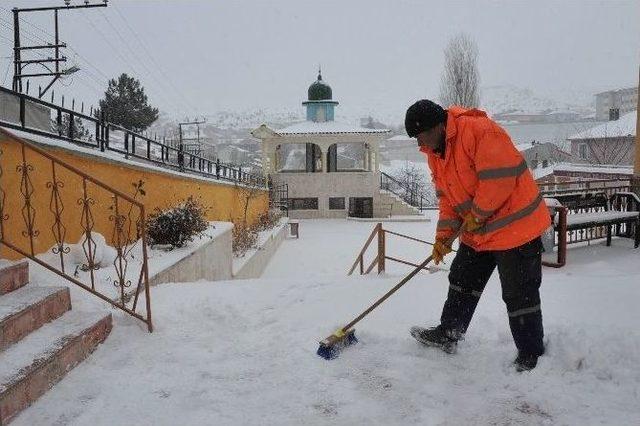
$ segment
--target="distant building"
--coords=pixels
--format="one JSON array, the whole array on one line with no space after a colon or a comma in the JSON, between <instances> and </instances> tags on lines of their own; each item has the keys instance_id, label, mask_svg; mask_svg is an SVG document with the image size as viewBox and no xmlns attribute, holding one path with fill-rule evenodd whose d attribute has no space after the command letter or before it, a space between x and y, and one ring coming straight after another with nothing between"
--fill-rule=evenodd
<instances>
[{"instance_id":1,"label":"distant building","mask_svg":"<svg viewBox=\"0 0 640 426\"><path fill-rule=\"evenodd\" d=\"M596 101L596 121L604 121L621 116L636 109L638 100L638 87L632 87L623 89L602 92L595 95ZM613 117L609 115L613 113Z\"/></svg>"},{"instance_id":2,"label":"distant building","mask_svg":"<svg viewBox=\"0 0 640 426\"><path fill-rule=\"evenodd\" d=\"M574 122L584 119L580 113L566 110L545 110L547 111L535 112L512 111L495 114L491 117L496 121L503 122L534 123L551 123Z\"/></svg>"},{"instance_id":3,"label":"distant building","mask_svg":"<svg viewBox=\"0 0 640 426\"><path fill-rule=\"evenodd\" d=\"M539 168L546 168L554 164L571 161L572 157L571 153L565 151L553 143L545 143L533 141L531 143L519 144L515 146L521 153L525 159L529 168L532 170Z\"/></svg>"},{"instance_id":4,"label":"distant building","mask_svg":"<svg viewBox=\"0 0 640 426\"><path fill-rule=\"evenodd\" d=\"M571 145L571 153L575 161L582 163L613 165L629 165L633 164L636 130L637 112L634 110L622 116L617 120L609 121L571 136L568 139Z\"/></svg>"},{"instance_id":5,"label":"distant building","mask_svg":"<svg viewBox=\"0 0 640 426\"><path fill-rule=\"evenodd\" d=\"M308 99L304 103L307 120L281 129L274 129L264 124L251 132L254 137L261 139L263 159L262 163L265 174L269 175L276 184L287 184L289 213L291 218L316 218L327 217L338 218L350 216L363 217L385 217L390 214L399 215L418 214L418 210L395 199L381 189L379 144L390 132L385 129L372 129L341 123L334 121L334 109L338 102L332 99L332 88L323 81L320 72L317 79L308 89Z\"/></svg>"}]
</instances>

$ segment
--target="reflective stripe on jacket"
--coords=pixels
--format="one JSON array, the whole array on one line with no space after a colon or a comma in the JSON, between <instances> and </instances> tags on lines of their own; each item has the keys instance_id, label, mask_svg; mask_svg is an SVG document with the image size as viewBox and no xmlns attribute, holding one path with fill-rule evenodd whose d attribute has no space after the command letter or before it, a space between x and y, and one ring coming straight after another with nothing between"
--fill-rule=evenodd
<instances>
[{"instance_id":1,"label":"reflective stripe on jacket","mask_svg":"<svg viewBox=\"0 0 640 426\"><path fill-rule=\"evenodd\" d=\"M444 158L425 147L420 148L427 156L439 202L439 219L437 225L437 236L447 238L462 224L462 218L469 212L485 222L485 226L474 233L463 233L461 241L477 250L505 250L519 246L541 235L550 225L550 217L534 180L523 157L514 146L508 134L482 111L475 109L466 109L454 106L448 109L446 128L446 142Z\"/></svg>"}]
</instances>

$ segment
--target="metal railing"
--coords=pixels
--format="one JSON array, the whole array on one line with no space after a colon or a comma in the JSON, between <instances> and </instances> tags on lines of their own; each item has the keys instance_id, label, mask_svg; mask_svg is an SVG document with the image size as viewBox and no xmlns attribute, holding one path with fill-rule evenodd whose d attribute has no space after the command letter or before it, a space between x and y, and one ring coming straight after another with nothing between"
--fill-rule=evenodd
<instances>
[{"instance_id":1,"label":"metal railing","mask_svg":"<svg viewBox=\"0 0 640 426\"><path fill-rule=\"evenodd\" d=\"M285 211L288 217L289 206L288 183L282 183L274 182L270 175L268 182L269 192L269 208L273 208Z\"/></svg>"},{"instance_id":2,"label":"metal railing","mask_svg":"<svg viewBox=\"0 0 640 426\"><path fill-rule=\"evenodd\" d=\"M380 172L380 189L393 193L408 204L422 211L427 209L436 207L436 205L431 198L426 195L417 185L409 185L400 181L393 177L383 172Z\"/></svg>"},{"instance_id":3,"label":"metal railing","mask_svg":"<svg viewBox=\"0 0 640 426\"><path fill-rule=\"evenodd\" d=\"M630 178L622 179L618 178L616 179L600 179L578 180L554 183L539 183L540 192L544 197L565 196L573 194L580 194L600 192L606 194L607 198L615 193L636 190L640 189L633 185Z\"/></svg>"},{"instance_id":4,"label":"metal railing","mask_svg":"<svg viewBox=\"0 0 640 426\"><path fill-rule=\"evenodd\" d=\"M230 181L249 186L265 187L267 183L264 177L246 172L240 167L222 162L218 159L207 158L185 150L183 146L173 147L160 140L153 139L109 122L104 113L96 117L56 105L24 94L0 87L0 93L16 100L14 117L0 116L0 126L24 131L38 135L64 140L85 147L97 149L102 152L109 151L121 154L128 158L139 159L163 167L194 174L214 179ZM27 105L46 108L50 111L50 123L37 122L28 115Z\"/></svg>"},{"instance_id":5,"label":"metal railing","mask_svg":"<svg viewBox=\"0 0 640 426\"><path fill-rule=\"evenodd\" d=\"M613 235L630 237L637 232L635 225L628 223L610 224L605 220L600 220L593 216L582 224L571 226L568 223L570 217L608 211L637 211L640 207L635 203L630 201L636 196L625 196L628 194L640 192L640 187L632 183L631 179L593 179L550 184L540 183L541 187L553 185L552 189L541 190L541 194L547 198L555 198L562 206L549 207L555 222L553 234L554 245L558 247L557 262L542 262L547 266L562 267L566 262L567 244L582 243L605 238L609 241L612 235L612 225L614 229Z\"/></svg>"},{"instance_id":6,"label":"metal railing","mask_svg":"<svg viewBox=\"0 0 640 426\"><path fill-rule=\"evenodd\" d=\"M433 243L392 231L383 228L382 223L377 223L361 249L347 275L351 275L358 267L360 275L368 274L377 266L378 274L384 272L386 267L386 260L387 260L418 268L418 264L387 255L386 245L387 235L392 235L412 241L428 245L433 245ZM377 251L372 261L365 267L364 257L369 247L377 237L376 245ZM425 267L424 270L430 271L434 269L433 267Z\"/></svg>"},{"instance_id":7,"label":"metal railing","mask_svg":"<svg viewBox=\"0 0 640 426\"><path fill-rule=\"evenodd\" d=\"M6 157L0 150L0 243L145 323L151 333L152 329L146 232L146 221L144 205L132 197L112 188L23 139L14 137L19 146L15 151L19 154ZM144 313L138 313L139 295L144 294L146 308ZM54 241L53 247L42 252L44 241ZM79 243L72 246L68 240L79 237ZM115 251L109 259L108 250ZM99 231L105 236L105 242L99 235ZM107 241L112 244L113 248L106 246ZM17 164L8 163L15 160Z\"/></svg>"}]
</instances>

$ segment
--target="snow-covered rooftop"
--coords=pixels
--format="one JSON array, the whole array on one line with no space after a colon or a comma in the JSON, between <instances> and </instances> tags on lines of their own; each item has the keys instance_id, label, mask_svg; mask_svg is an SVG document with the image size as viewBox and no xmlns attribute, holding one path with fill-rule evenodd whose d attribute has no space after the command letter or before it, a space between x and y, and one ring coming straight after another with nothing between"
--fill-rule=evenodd
<instances>
[{"instance_id":1,"label":"snow-covered rooftop","mask_svg":"<svg viewBox=\"0 0 640 426\"><path fill-rule=\"evenodd\" d=\"M555 170L560 171L590 172L597 173L617 174L628 175L633 175L633 167L631 166L603 165L591 164L560 163L555 165Z\"/></svg>"},{"instance_id":2,"label":"snow-covered rooftop","mask_svg":"<svg viewBox=\"0 0 640 426\"><path fill-rule=\"evenodd\" d=\"M397 135L387 139L387 141L410 141L415 142L415 140L414 138L410 138L408 135L402 134L401 135Z\"/></svg>"},{"instance_id":3,"label":"snow-covered rooftop","mask_svg":"<svg viewBox=\"0 0 640 426\"><path fill-rule=\"evenodd\" d=\"M297 123L281 129L276 130L276 133L283 135L308 134L329 134L352 133L377 133L377 134L390 132L386 129L371 129L333 121L319 122L306 121Z\"/></svg>"},{"instance_id":4,"label":"snow-covered rooftop","mask_svg":"<svg viewBox=\"0 0 640 426\"><path fill-rule=\"evenodd\" d=\"M518 151L522 152L527 150L533 147L535 145L530 142L528 142L526 143L516 144L515 146Z\"/></svg>"},{"instance_id":5,"label":"snow-covered rooftop","mask_svg":"<svg viewBox=\"0 0 640 426\"><path fill-rule=\"evenodd\" d=\"M634 110L622 116L617 120L604 123L573 135L568 138L570 140L587 139L608 138L615 137L636 136L636 131L637 111Z\"/></svg>"},{"instance_id":6,"label":"snow-covered rooftop","mask_svg":"<svg viewBox=\"0 0 640 426\"><path fill-rule=\"evenodd\" d=\"M633 176L633 167L631 166L608 165L588 164L562 163L557 163L544 168L537 168L533 170L534 177L537 179L553 174L554 171L594 173L617 174L623 176Z\"/></svg>"}]
</instances>

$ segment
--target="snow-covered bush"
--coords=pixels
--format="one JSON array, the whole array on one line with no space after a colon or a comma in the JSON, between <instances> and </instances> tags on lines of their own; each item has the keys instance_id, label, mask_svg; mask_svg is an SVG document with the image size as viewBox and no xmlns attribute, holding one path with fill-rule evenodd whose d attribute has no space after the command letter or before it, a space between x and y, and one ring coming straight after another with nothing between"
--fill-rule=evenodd
<instances>
[{"instance_id":1,"label":"snow-covered bush","mask_svg":"<svg viewBox=\"0 0 640 426\"><path fill-rule=\"evenodd\" d=\"M147 234L151 245L168 245L172 248L179 248L192 241L194 237L199 236L208 228L209 224L205 217L208 209L200 201L190 197L174 207L164 210L157 208L149 217L147 224Z\"/></svg>"},{"instance_id":2,"label":"snow-covered bush","mask_svg":"<svg viewBox=\"0 0 640 426\"><path fill-rule=\"evenodd\" d=\"M106 267L112 264L117 255L116 249L108 245L103 235L93 231L88 242L87 237L84 233L78 243L70 245L70 258L74 265L78 265L80 269L85 270L89 268L89 247L91 247L91 253L93 260L94 268Z\"/></svg>"},{"instance_id":3,"label":"snow-covered bush","mask_svg":"<svg viewBox=\"0 0 640 426\"><path fill-rule=\"evenodd\" d=\"M249 250L257 247L258 239L258 233L255 227L247 226L240 223L234 225L232 233L232 248L234 256L239 257L243 257Z\"/></svg>"}]
</instances>

